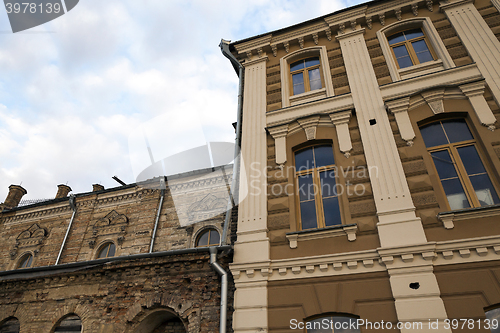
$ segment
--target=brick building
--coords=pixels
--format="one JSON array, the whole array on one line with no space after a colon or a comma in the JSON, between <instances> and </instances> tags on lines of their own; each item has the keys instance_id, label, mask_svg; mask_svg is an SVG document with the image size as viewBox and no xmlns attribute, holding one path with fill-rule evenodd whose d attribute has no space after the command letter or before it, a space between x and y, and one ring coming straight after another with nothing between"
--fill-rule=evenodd
<instances>
[{"instance_id":1,"label":"brick building","mask_svg":"<svg viewBox=\"0 0 500 333\"><path fill-rule=\"evenodd\" d=\"M156 178L145 182L108 189L96 184L91 192L67 196L72 189L65 185L60 185L55 199L24 205L18 205L26 190L19 185L11 185L6 201L1 204L0 226L0 332L156 332L219 332L221 304L232 314L232 308L221 303L221 292L228 291L228 305L232 304L232 283L221 285L222 276L232 258L230 240L235 229L228 227L227 242L221 242L228 200L228 186L232 173L231 167L222 167L173 176ZM231 327L231 316L227 316L227 326Z\"/></svg>"},{"instance_id":2,"label":"brick building","mask_svg":"<svg viewBox=\"0 0 500 333\"><path fill-rule=\"evenodd\" d=\"M417 0L376 0L341 10L306 22L235 42L221 42L225 53L239 71L243 93L242 112L242 153L248 178L253 180L247 198L239 204L238 230L231 270L236 285L233 326L235 332L377 332L382 321L395 327L402 321L401 332L499 332L491 328L493 320L500 318L500 134L497 128L500 115L500 2L496 0L421 1ZM351 329L306 329L327 320L343 325L358 319L378 324ZM468 319L476 324L462 330L451 326L449 320ZM437 327L428 328L429 320Z\"/></svg>"}]
</instances>

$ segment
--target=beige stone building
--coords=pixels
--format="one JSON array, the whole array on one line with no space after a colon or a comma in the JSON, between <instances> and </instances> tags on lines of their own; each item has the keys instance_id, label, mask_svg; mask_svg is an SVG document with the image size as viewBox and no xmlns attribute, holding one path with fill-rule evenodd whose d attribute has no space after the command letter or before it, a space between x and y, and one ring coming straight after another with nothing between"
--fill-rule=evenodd
<instances>
[{"instance_id":1,"label":"beige stone building","mask_svg":"<svg viewBox=\"0 0 500 333\"><path fill-rule=\"evenodd\" d=\"M92 192L68 195L72 188L60 184L55 199L38 202L19 202L27 190L17 185L11 185L5 202L0 206L0 333L94 332L99 333L138 332L142 333L225 332L221 327L231 326L233 283L227 279L228 263L232 260L231 239L235 230L228 225L227 237L222 238L229 195L228 188L232 175L232 166L195 171L175 176L155 178L145 182L106 189L100 185L94 185ZM229 314L221 321L221 314L224 310Z\"/></svg>"},{"instance_id":2,"label":"beige stone building","mask_svg":"<svg viewBox=\"0 0 500 333\"><path fill-rule=\"evenodd\" d=\"M388 0L368 2L299 24L232 43L222 41L222 48L240 74L242 93L241 145L248 195L240 204L233 262L230 267L236 286L233 322L234 332L370 332L387 331L416 332L497 332L500 304L500 133L498 127L500 95L500 2L496 0L421 1ZM313 330L326 321L337 327L328 326ZM361 325L353 328L349 324L358 320Z\"/></svg>"}]
</instances>

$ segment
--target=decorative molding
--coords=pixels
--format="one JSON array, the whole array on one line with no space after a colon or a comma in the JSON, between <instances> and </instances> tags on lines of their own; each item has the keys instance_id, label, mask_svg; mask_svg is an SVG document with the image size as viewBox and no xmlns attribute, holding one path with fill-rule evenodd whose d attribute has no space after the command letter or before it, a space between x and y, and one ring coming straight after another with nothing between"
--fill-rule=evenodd
<instances>
[{"instance_id":1,"label":"decorative molding","mask_svg":"<svg viewBox=\"0 0 500 333\"><path fill-rule=\"evenodd\" d=\"M370 29L371 31L372 27L372 16L367 16L366 18L366 22L368 29Z\"/></svg>"},{"instance_id":2,"label":"decorative molding","mask_svg":"<svg viewBox=\"0 0 500 333\"><path fill-rule=\"evenodd\" d=\"M422 92L421 94L424 99L427 103L435 115L436 114L442 113L445 111L444 108L443 100L444 96L445 88L441 88L439 89L435 89L430 91Z\"/></svg>"},{"instance_id":3,"label":"decorative molding","mask_svg":"<svg viewBox=\"0 0 500 333\"><path fill-rule=\"evenodd\" d=\"M450 229L454 228L454 222L458 221L467 220L475 220L480 218L489 217L495 217L500 216L500 205L498 204L496 205L466 209L438 213L437 217L443 224L446 229Z\"/></svg>"},{"instance_id":4,"label":"decorative molding","mask_svg":"<svg viewBox=\"0 0 500 333\"><path fill-rule=\"evenodd\" d=\"M272 44L274 45L271 45L272 52L274 57L278 56L277 55L277 44Z\"/></svg>"},{"instance_id":5,"label":"decorative molding","mask_svg":"<svg viewBox=\"0 0 500 333\"><path fill-rule=\"evenodd\" d=\"M287 41L283 42L284 47L287 54L289 51L289 43L290 42Z\"/></svg>"},{"instance_id":6,"label":"decorative molding","mask_svg":"<svg viewBox=\"0 0 500 333\"><path fill-rule=\"evenodd\" d=\"M187 212L188 217L189 221L193 223L203 221L221 214L227 210L227 198L219 198L210 193L204 197L200 200L190 205Z\"/></svg>"},{"instance_id":7,"label":"decorative molding","mask_svg":"<svg viewBox=\"0 0 500 333\"><path fill-rule=\"evenodd\" d=\"M20 233L16 239L16 244L12 248L9 254L11 259L13 259L17 256L19 248L20 249L30 248L36 256L42 246L44 241L48 235L47 229L41 227L35 222L31 227L27 229Z\"/></svg>"},{"instance_id":8,"label":"decorative molding","mask_svg":"<svg viewBox=\"0 0 500 333\"><path fill-rule=\"evenodd\" d=\"M303 49L304 47L304 39L301 35L301 37L298 37L298 40L300 48Z\"/></svg>"},{"instance_id":9,"label":"decorative molding","mask_svg":"<svg viewBox=\"0 0 500 333\"><path fill-rule=\"evenodd\" d=\"M418 3L413 3L411 6L412 12L414 16L418 16Z\"/></svg>"},{"instance_id":10,"label":"decorative molding","mask_svg":"<svg viewBox=\"0 0 500 333\"><path fill-rule=\"evenodd\" d=\"M383 13L381 13L378 15L379 19L379 20L382 26L386 25L385 24L385 14Z\"/></svg>"},{"instance_id":11,"label":"decorative molding","mask_svg":"<svg viewBox=\"0 0 500 333\"><path fill-rule=\"evenodd\" d=\"M482 125L488 127L489 130L494 131L496 128L494 124L497 121L487 102L484 97L484 91L486 83L484 80L459 86L464 95L467 96L472 106Z\"/></svg>"},{"instance_id":12,"label":"decorative molding","mask_svg":"<svg viewBox=\"0 0 500 333\"><path fill-rule=\"evenodd\" d=\"M303 241L335 237L346 235L349 241L355 241L356 239L357 225L340 225L323 229L309 230L290 233L285 234L287 239L288 239L290 248L294 249L298 247L298 242Z\"/></svg>"},{"instance_id":13,"label":"decorative molding","mask_svg":"<svg viewBox=\"0 0 500 333\"><path fill-rule=\"evenodd\" d=\"M394 10L397 20L400 21L401 21L402 17L401 16L401 8L397 8Z\"/></svg>"},{"instance_id":14,"label":"decorative molding","mask_svg":"<svg viewBox=\"0 0 500 333\"><path fill-rule=\"evenodd\" d=\"M330 27L329 27L325 29L325 32L328 40L330 41L332 40L332 36Z\"/></svg>"},{"instance_id":15,"label":"decorative molding","mask_svg":"<svg viewBox=\"0 0 500 333\"><path fill-rule=\"evenodd\" d=\"M316 32L312 34L313 39L315 44L318 45L319 40L318 33Z\"/></svg>"},{"instance_id":16,"label":"decorative molding","mask_svg":"<svg viewBox=\"0 0 500 333\"><path fill-rule=\"evenodd\" d=\"M286 139L288 132L289 124L282 125L268 128L268 131L275 141L275 153L276 163L281 166L283 166L287 159L286 152Z\"/></svg>"},{"instance_id":17,"label":"decorative molding","mask_svg":"<svg viewBox=\"0 0 500 333\"><path fill-rule=\"evenodd\" d=\"M311 116L306 118L298 119L297 120L300 125L304 130L306 135L307 140L315 140L316 138L316 132L317 126L320 118L320 114L315 116Z\"/></svg>"},{"instance_id":18,"label":"decorative molding","mask_svg":"<svg viewBox=\"0 0 500 333\"><path fill-rule=\"evenodd\" d=\"M337 26L339 26L338 34L344 34L345 32L345 24L343 23L341 23Z\"/></svg>"},{"instance_id":19,"label":"decorative molding","mask_svg":"<svg viewBox=\"0 0 500 333\"><path fill-rule=\"evenodd\" d=\"M104 217L98 220L94 223L93 228L92 236L88 242L89 248L94 248L97 242L98 237L105 236L118 235L117 240L120 246L123 243L128 223L128 218L124 214L120 214L113 210Z\"/></svg>"},{"instance_id":20,"label":"decorative molding","mask_svg":"<svg viewBox=\"0 0 500 333\"><path fill-rule=\"evenodd\" d=\"M406 141L408 146L412 146L415 135L408 113L408 109L410 100L410 96L398 99L385 102L385 104L388 109L395 117L396 122L401 135L402 139Z\"/></svg>"},{"instance_id":21,"label":"decorative molding","mask_svg":"<svg viewBox=\"0 0 500 333\"><path fill-rule=\"evenodd\" d=\"M343 111L329 114L330 120L334 124L336 128L340 151L343 152L345 157L348 158L350 157L350 152L352 149L352 143L348 126L352 111L351 110L347 111Z\"/></svg>"},{"instance_id":22,"label":"decorative molding","mask_svg":"<svg viewBox=\"0 0 500 333\"><path fill-rule=\"evenodd\" d=\"M426 0L426 5L429 11L432 12L433 12L433 0Z\"/></svg>"}]
</instances>

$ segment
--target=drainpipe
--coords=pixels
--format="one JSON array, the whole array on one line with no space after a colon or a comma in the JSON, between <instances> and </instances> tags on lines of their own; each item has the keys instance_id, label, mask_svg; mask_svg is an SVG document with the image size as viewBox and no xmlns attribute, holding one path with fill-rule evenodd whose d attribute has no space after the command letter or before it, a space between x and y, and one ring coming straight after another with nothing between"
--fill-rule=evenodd
<instances>
[{"instance_id":1,"label":"drainpipe","mask_svg":"<svg viewBox=\"0 0 500 333\"><path fill-rule=\"evenodd\" d=\"M222 39L219 45L224 56L229 59L239 78L238 98L237 115L236 136L235 141L233 173L231 188L232 196L230 192L226 213L224 224L223 233L221 239L221 245L227 245L227 234L233 207L238 203L240 160L241 134L242 119L243 99L244 73L244 69L240 62L236 59L229 49L230 41Z\"/></svg>"},{"instance_id":2,"label":"drainpipe","mask_svg":"<svg viewBox=\"0 0 500 333\"><path fill-rule=\"evenodd\" d=\"M221 267L217 261L217 255L218 247L210 247L210 263L212 267L221 277L221 291L220 314L220 326L219 333L226 333L227 315L227 301L228 283L227 272Z\"/></svg>"},{"instance_id":3,"label":"drainpipe","mask_svg":"<svg viewBox=\"0 0 500 333\"><path fill-rule=\"evenodd\" d=\"M153 233L151 240L149 251L149 253L152 253L156 234L160 215L162 205L164 200L165 192L165 177L162 177L160 180L161 195L156 217Z\"/></svg>"},{"instance_id":4,"label":"drainpipe","mask_svg":"<svg viewBox=\"0 0 500 333\"><path fill-rule=\"evenodd\" d=\"M71 228L76 212L75 195L71 194L69 198L69 204L73 211L71 219L69 224L58 255L55 265L58 265L64 248L65 244Z\"/></svg>"}]
</instances>

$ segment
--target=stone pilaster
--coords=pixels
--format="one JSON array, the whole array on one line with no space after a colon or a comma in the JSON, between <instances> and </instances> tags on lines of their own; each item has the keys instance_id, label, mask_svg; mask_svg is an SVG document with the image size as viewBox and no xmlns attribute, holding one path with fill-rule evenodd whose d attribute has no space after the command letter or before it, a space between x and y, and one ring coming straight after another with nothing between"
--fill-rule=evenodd
<instances>
[{"instance_id":1,"label":"stone pilaster","mask_svg":"<svg viewBox=\"0 0 500 333\"><path fill-rule=\"evenodd\" d=\"M494 124L497 121L487 102L484 97L485 81L479 81L481 82L476 82L459 86L462 91L468 98L473 108L481 123L493 132L496 128Z\"/></svg>"}]
</instances>

